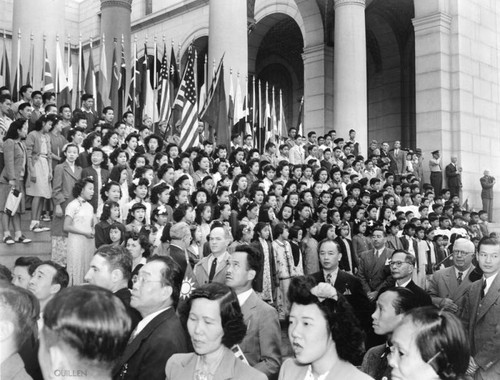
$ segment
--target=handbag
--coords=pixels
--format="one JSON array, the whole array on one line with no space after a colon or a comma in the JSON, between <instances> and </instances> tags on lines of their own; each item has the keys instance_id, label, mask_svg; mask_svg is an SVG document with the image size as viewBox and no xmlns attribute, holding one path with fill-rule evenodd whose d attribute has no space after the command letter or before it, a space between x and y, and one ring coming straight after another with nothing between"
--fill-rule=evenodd
<instances>
[{"instance_id":1,"label":"handbag","mask_svg":"<svg viewBox=\"0 0 500 380\"><path fill-rule=\"evenodd\" d=\"M17 211L21 201L22 195L22 193L18 190L13 188L10 192L6 201L4 212L9 216L14 216Z\"/></svg>"}]
</instances>

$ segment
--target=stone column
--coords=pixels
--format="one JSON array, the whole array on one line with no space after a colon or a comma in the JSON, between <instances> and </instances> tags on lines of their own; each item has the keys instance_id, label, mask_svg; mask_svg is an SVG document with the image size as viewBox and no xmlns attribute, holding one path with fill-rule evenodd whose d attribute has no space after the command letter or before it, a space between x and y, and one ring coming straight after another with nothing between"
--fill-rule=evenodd
<instances>
[{"instance_id":1,"label":"stone column","mask_svg":"<svg viewBox=\"0 0 500 380\"><path fill-rule=\"evenodd\" d=\"M241 78L245 78L248 72L248 43L247 20L247 2L244 0L209 0L209 38L208 57L210 65L215 61L215 68L224 54L224 62L226 93L227 97L229 93L229 74L231 68L235 75L239 72ZM212 70L209 70L209 75L210 81L212 76Z\"/></svg>"},{"instance_id":2,"label":"stone column","mask_svg":"<svg viewBox=\"0 0 500 380\"><path fill-rule=\"evenodd\" d=\"M368 131L367 122L367 96L366 51L365 20L365 0L334 0L335 18L334 45L334 106L333 125L338 137L348 138L348 133L350 129L356 130L356 138L360 146L360 154L366 156Z\"/></svg>"},{"instance_id":3,"label":"stone column","mask_svg":"<svg viewBox=\"0 0 500 380\"><path fill-rule=\"evenodd\" d=\"M304 134L314 130L319 135L323 135L333 127L333 48L322 44L315 46L305 48L302 56L304 64Z\"/></svg>"},{"instance_id":4,"label":"stone column","mask_svg":"<svg viewBox=\"0 0 500 380\"><path fill-rule=\"evenodd\" d=\"M13 22L12 55L11 66L17 65L18 32L21 31L21 44L20 55L23 68L23 77L21 83L25 82L28 68L28 64L30 53L30 36L33 32L33 42L35 47L34 56L34 89L40 89L42 66L44 62L43 43L43 35L46 35L46 44L53 77L55 77L56 69L56 36L59 35L60 41L60 45L62 50L67 42L67 38L65 30L65 0L52 0L48 1L32 0L17 0L13 2Z\"/></svg>"},{"instance_id":5,"label":"stone column","mask_svg":"<svg viewBox=\"0 0 500 380\"><path fill-rule=\"evenodd\" d=\"M105 34L106 52L106 58L108 63L107 74L108 82L110 82L111 74L113 49L115 38L117 42L117 52L119 60L120 58L122 35L124 39L125 60L128 68L130 64L131 50L131 10L132 0L101 0L101 36Z\"/></svg>"},{"instance_id":6,"label":"stone column","mask_svg":"<svg viewBox=\"0 0 500 380\"><path fill-rule=\"evenodd\" d=\"M121 44L123 35L126 67L130 67L131 47L131 10L132 0L101 0L101 39L103 33L105 37L106 55L106 62L108 63L107 72L108 89L110 87L112 78L113 57L114 41L117 41L116 47L117 51L118 67L120 67L121 57ZM115 121L121 119L121 115L117 115L117 104L111 104L115 112ZM129 84L127 83L127 89Z\"/></svg>"}]
</instances>

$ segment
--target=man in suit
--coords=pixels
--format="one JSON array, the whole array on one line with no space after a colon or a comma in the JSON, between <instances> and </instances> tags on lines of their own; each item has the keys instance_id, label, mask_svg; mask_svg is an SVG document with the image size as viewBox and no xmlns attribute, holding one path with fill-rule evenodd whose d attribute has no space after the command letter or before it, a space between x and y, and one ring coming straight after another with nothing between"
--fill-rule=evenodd
<instances>
[{"instance_id":1,"label":"man in suit","mask_svg":"<svg viewBox=\"0 0 500 380\"><path fill-rule=\"evenodd\" d=\"M364 330L369 331L371 322L370 315L372 310L368 299L364 291L360 279L338 268L342 256L338 241L325 239L318 244L319 259L322 270L312 274L317 282L326 282L335 287L338 293L343 295L352 306L355 314Z\"/></svg>"},{"instance_id":2,"label":"man in suit","mask_svg":"<svg viewBox=\"0 0 500 380\"><path fill-rule=\"evenodd\" d=\"M484 170L484 176L480 178L480 183L482 188L481 195L482 202L483 206L483 211L488 212L488 221L492 223L493 203L493 187L496 182L495 178L491 176L489 170Z\"/></svg>"},{"instance_id":3,"label":"man in suit","mask_svg":"<svg viewBox=\"0 0 500 380\"><path fill-rule=\"evenodd\" d=\"M173 354L187 352L188 348L186 334L176 313L175 308L178 302L183 275L179 267L171 257L159 256L152 256L140 270L138 275L134 280L131 302L131 306L138 310L143 318L131 335L128 345L113 371L113 380L165 380L165 364Z\"/></svg>"},{"instance_id":4,"label":"man in suit","mask_svg":"<svg viewBox=\"0 0 500 380\"><path fill-rule=\"evenodd\" d=\"M375 334L385 337L388 340L395 329L401 322L406 312L418 306L418 302L413 292L405 288L397 287L384 290L377 298L375 311L371 316L373 323L373 327ZM371 376L376 380L390 379L391 368L388 364L388 355L390 351L390 344L386 342L377 346L370 348L365 354L361 368L362 371Z\"/></svg>"},{"instance_id":5,"label":"man in suit","mask_svg":"<svg viewBox=\"0 0 500 380\"><path fill-rule=\"evenodd\" d=\"M230 231L219 225L214 225L210 231L209 242L210 254L199 261L193 269L196 280L199 285L203 285L207 283L214 282L224 283L226 278L227 262L229 258L229 253L226 251L230 241Z\"/></svg>"},{"instance_id":6,"label":"man in suit","mask_svg":"<svg viewBox=\"0 0 500 380\"><path fill-rule=\"evenodd\" d=\"M390 169L395 175L397 182L401 176L405 171L406 167L406 152L401 149L401 145L400 141L395 141L393 150L391 150L388 154L391 161Z\"/></svg>"},{"instance_id":7,"label":"man in suit","mask_svg":"<svg viewBox=\"0 0 500 380\"><path fill-rule=\"evenodd\" d=\"M103 203L100 192L101 188L107 183L109 176L109 171L101 167L104 160L104 152L99 148L93 148L91 155L91 159L92 165L83 169L82 172L82 178L92 177L94 181L94 193L90 202L94 210L94 214L97 210L99 205Z\"/></svg>"},{"instance_id":8,"label":"man in suit","mask_svg":"<svg viewBox=\"0 0 500 380\"><path fill-rule=\"evenodd\" d=\"M185 222L178 222L173 225L170 229L170 237L171 239L169 247L169 254L180 267L182 272L184 274L187 266L186 255L186 249L188 248L191 241L191 233L189 225Z\"/></svg>"},{"instance_id":9,"label":"man in suit","mask_svg":"<svg viewBox=\"0 0 500 380\"><path fill-rule=\"evenodd\" d=\"M468 276L476 267L471 263L474 256L475 248L473 243L470 240L462 238L456 240L453 246L453 266L439 270L432 275L429 284L429 293L434 304L438 307L454 313L456 313L460 310L466 293L472 282Z\"/></svg>"},{"instance_id":10,"label":"man in suit","mask_svg":"<svg viewBox=\"0 0 500 380\"><path fill-rule=\"evenodd\" d=\"M500 268L500 243L497 239L486 237L479 242L477 258L480 268L483 272L482 279L472 284L465 297L465 304L462 319L467 331L471 348L471 357L467 374L477 380L496 380L500 378L500 280L499 272Z\"/></svg>"},{"instance_id":11,"label":"man in suit","mask_svg":"<svg viewBox=\"0 0 500 380\"><path fill-rule=\"evenodd\" d=\"M107 290L95 286L89 285L73 287L64 290L51 300L44 315L44 326L40 334L40 342L39 357L45 379L54 378L68 378L72 377L94 379L111 380L111 373L113 364L121 355L127 344L131 329L131 322L122 303Z\"/></svg>"},{"instance_id":12,"label":"man in suit","mask_svg":"<svg viewBox=\"0 0 500 380\"><path fill-rule=\"evenodd\" d=\"M403 250L397 250L393 252L391 259L390 268L392 277L395 281L395 286L400 287L404 287L410 290L415 294L418 306L428 306L432 305L432 299L426 291L418 286L413 282L412 277L416 262L415 256L408 252Z\"/></svg>"},{"instance_id":13,"label":"man in suit","mask_svg":"<svg viewBox=\"0 0 500 380\"><path fill-rule=\"evenodd\" d=\"M94 98L92 94L83 94L81 98L81 109L75 109L73 113L74 117L78 112L86 116L87 122L87 133L94 130L94 125L98 120L99 118L97 113L94 109Z\"/></svg>"},{"instance_id":14,"label":"man in suit","mask_svg":"<svg viewBox=\"0 0 500 380\"><path fill-rule=\"evenodd\" d=\"M360 279L364 290L370 301L374 301L383 287L387 287L392 281L389 265L390 258L393 251L386 247L386 231L382 228L375 228L372 232L372 239L374 248L360 258L358 276Z\"/></svg>"},{"instance_id":15,"label":"man in suit","mask_svg":"<svg viewBox=\"0 0 500 380\"><path fill-rule=\"evenodd\" d=\"M95 253L90 263L90 267L84 278L86 282L109 290L122 301L132 321L132 329L134 329L142 318L139 312L130 306L131 297L131 293L128 287L128 283L131 277L132 269L132 257L129 251L123 247L119 246L103 245Z\"/></svg>"},{"instance_id":16,"label":"man in suit","mask_svg":"<svg viewBox=\"0 0 500 380\"><path fill-rule=\"evenodd\" d=\"M262 269L263 258L259 251L248 245L239 245L231 255L228 261L225 283L234 290L238 298L247 328L247 332L243 340L240 344L240 348L251 366L265 374L270 379L277 379L281 363L281 330L276 309L260 299L252 287L257 275Z\"/></svg>"},{"instance_id":17,"label":"man in suit","mask_svg":"<svg viewBox=\"0 0 500 380\"><path fill-rule=\"evenodd\" d=\"M457 156L451 156L451 163L445 167L445 173L447 181L447 186L450 190L452 196L455 195L459 195L460 188L462 187L461 176L462 168L457 166Z\"/></svg>"},{"instance_id":18,"label":"man in suit","mask_svg":"<svg viewBox=\"0 0 500 380\"><path fill-rule=\"evenodd\" d=\"M22 358L19 353L24 343L29 340L37 332L36 323L36 319L38 315L40 306L33 294L26 290L8 283L0 280L0 329L1 333L0 354L0 379L32 380L27 372Z\"/></svg>"}]
</instances>

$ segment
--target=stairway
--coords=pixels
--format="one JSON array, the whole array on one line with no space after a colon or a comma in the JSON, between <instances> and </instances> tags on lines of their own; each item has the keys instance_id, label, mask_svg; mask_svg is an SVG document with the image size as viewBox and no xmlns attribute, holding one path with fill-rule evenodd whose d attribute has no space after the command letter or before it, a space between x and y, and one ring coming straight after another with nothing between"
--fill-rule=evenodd
<instances>
[{"instance_id":1,"label":"stairway","mask_svg":"<svg viewBox=\"0 0 500 380\"><path fill-rule=\"evenodd\" d=\"M21 228L24 234L27 238L32 239L32 242L27 244L16 243L12 245L7 245L0 240L0 264L4 265L11 269L13 268L15 260L19 257L24 256L36 256L43 260L49 260L51 256L51 232L33 233L29 231L29 226L31 219L31 213L28 211L21 216ZM45 226L50 226L50 223L41 223ZM1 235L3 238L3 230Z\"/></svg>"}]
</instances>

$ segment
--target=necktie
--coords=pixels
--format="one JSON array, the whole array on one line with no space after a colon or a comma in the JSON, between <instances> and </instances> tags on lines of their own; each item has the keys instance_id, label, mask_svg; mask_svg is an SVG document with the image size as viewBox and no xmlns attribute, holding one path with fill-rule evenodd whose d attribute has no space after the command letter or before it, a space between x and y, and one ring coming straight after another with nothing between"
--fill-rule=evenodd
<instances>
[{"instance_id":1,"label":"necktie","mask_svg":"<svg viewBox=\"0 0 500 380\"><path fill-rule=\"evenodd\" d=\"M331 279L332 277L331 273L327 275L326 280L327 283L331 284Z\"/></svg>"},{"instance_id":2,"label":"necktie","mask_svg":"<svg viewBox=\"0 0 500 380\"><path fill-rule=\"evenodd\" d=\"M481 290L481 299L483 299L485 295L486 281L487 280L483 280L483 284Z\"/></svg>"},{"instance_id":3,"label":"necktie","mask_svg":"<svg viewBox=\"0 0 500 380\"><path fill-rule=\"evenodd\" d=\"M457 280L459 285L461 285L463 277L463 272L458 272L458 275Z\"/></svg>"},{"instance_id":4,"label":"necktie","mask_svg":"<svg viewBox=\"0 0 500 380\"><path fill-rule=\"evenodd\" d=\"M211 266L209 276L209 282L211 283L214 277L216 272L217 262L217 258L214 258L214 259Z\"/></svg>"}]
</instances>

